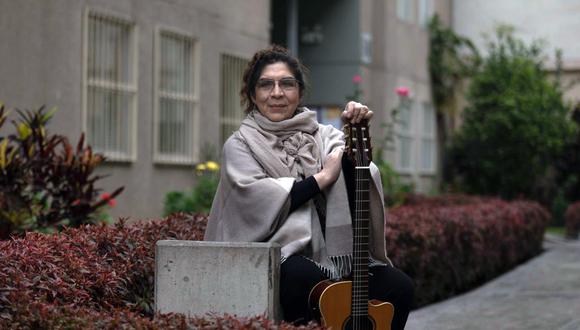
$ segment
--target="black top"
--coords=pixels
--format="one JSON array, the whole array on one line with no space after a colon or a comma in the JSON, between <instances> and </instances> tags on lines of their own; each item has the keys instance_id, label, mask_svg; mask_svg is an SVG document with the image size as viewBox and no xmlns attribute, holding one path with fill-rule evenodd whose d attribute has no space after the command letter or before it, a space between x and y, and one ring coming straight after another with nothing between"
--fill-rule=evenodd
<instances>
[{"instance_id":1,"label":"black top","mask_svg":"<svg viewBox=\"0 0 580 330\"><path fill-rule=\"evenodd\" d=\"M321 192L321 191L316 180L312 175L303 180L295 182L290 192L291 203L289 213L291 213L315 196ZM353 204L354 198L354 167L351 161L343 154L342 161L342 170L345 178L351 212L354 208Z\"/></svg>"}]
</instances>

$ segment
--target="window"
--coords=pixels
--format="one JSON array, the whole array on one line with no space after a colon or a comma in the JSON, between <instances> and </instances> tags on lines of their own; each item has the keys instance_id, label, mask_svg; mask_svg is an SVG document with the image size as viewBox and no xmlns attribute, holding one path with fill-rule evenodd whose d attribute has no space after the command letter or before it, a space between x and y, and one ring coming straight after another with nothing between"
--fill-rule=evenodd
<instances>
[{"instance_id":1,"label":"window","mask_svg":"<svg viewBox=\"0 0 580 330\"><path fill-rule=\"evenodd\" d=\"M421 146L420 155L421 159L420 164L420 170L423 172L431 173L435 171L436 167L436 121L434 107L428 103L422 103L422 129L420 133Z\"/></svg>"},{"instance_id":2,"label":"window","mask_svg":"<svg viewBox=\"0 0 580 330\"><path fill-rule=\"evenodd\" d=\"M154 140L154 158L156 162L191 164L196 161L197 145L196 126L198 111L198 89L195 77L198 71L196 67L196 46L194 40L188 37L171 32L163 31L158 31L156 40L155 83Z\"/></svg>"},{"instance_id":3,"label":"window","mask_svg":"<svg viewBox=\"0 0 580 330\"><path fill-rule=\"evenodd\" d=\"M95 13L89 12L87 20L83 60L84 64L83 89L83 130L87 132L87 139L95 150L101 152L111 160L134 160L136 156L135 146L136 98L137 89L136 78L136 54L134 25L124 20Z\"/></svg>"},{"instance_id":4,"label":"window","mask_svg":"<svg viewBox=\"0 0 580 330\"><path fill-rule=\"evenodd\" d=\"M397 17L403 21L412 22L414 18L415 0L397 0L396 5Z\"/></svg>"},{"instance_id":5,"label":"window","mask_svg":"<svg viewBox=\"0 0 580 330\"><path fill-rule=\"evenodd\" d=\"M400 108L399 116L398 120L399 120L397 132L397 151L398 155L397 160L397 170L408 172L413 170L413 138L414 140L413 131L413 103L410 102L409 106Z\"/></svg>"},{"instance_id":6,"label":"window","mask_svg":"<svg viewBox=\"0 0 580 330\"><path fill-rule=\"evenodd\" d=\"M408 107L401 107L398 118L397 131L397 170L406 173L434 174L436 170L437 147L435 110L430 103L409 102Z\"/></svg>"},{"instance_id":7,"label":"window","mask_svg":"<svg viewBox=\"0 0 580 330\"><path fill-rule=\"evenodd\" d=\"M242 79L243 73L249 61L242 58L224 54L221 57L221 108L220 119L221 139L222 145L226 140L238 128L245 115L244 111L240 105L240 91L242 87Z\"/></svg>"},{"instance_id":8,"label":"window","mask_svg":"<svg viewBox=\"0 0 580 330\"><path fill-rule=\"evenodd\" d=\"M361 62L365 64L371 64L372 62L372 35L369 33L365 32L361 33Z\"/></svg>"},{"instance_id":9,"label":"window","mask_svg":"<svg viewBox=\"0 0 580 330\"><path fill-rule=\"evenodd\" d=\"M422 27L427 27L430 20L433 15L434 11L433 4L433 0L419 0L419 22Z\"/></svg>"}]
</instances>

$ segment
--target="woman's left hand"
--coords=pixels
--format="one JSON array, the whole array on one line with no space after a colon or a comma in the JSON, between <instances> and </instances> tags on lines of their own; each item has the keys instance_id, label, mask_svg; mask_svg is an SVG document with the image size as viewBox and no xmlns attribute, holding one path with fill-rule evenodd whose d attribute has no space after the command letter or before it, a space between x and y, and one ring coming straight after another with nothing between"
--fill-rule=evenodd
<instances>
[{"instance_id":1,"label":"woman's left hand","mask_svg":"<svg viewBox=\"0 0 580 330\"><path fill-rule=\"evenodd\" d=\"M373 115L373 111L369 110L367 106L360 103L353 101L351 101L346 104L345 109L340 116L344 124L349 122L353 124L360 123L363 119L370 120Z\"/></svg>"}]
</instances>

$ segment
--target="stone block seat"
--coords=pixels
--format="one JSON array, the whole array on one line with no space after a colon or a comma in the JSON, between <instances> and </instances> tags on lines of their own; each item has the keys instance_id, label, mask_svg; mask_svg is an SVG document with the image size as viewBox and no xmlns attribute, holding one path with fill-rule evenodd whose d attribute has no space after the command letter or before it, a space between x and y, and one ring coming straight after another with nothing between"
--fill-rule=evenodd
<instances>
[{"instance_id":1,"label":"stone block seat","mask_svg":"<svg viewBox=\"0 0 580 330\"><path fill-rule=\"evenodd\" d=\"M279 304L280 245L273 243L210 242L201 241L162 240L156 243L155 266L155 308L157 312L166 313L170 312L183 313L192 316L202 316L208 313L216 313L220 315L224 313L240 316L264 315L269 318L277 321L281 319L281 310Z\"/></svg>"}]
</instances>

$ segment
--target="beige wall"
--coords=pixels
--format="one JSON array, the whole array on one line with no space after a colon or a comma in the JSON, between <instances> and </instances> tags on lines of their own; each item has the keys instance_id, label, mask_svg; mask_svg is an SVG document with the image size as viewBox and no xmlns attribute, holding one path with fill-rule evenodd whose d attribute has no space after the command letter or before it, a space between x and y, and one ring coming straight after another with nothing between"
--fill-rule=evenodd
<instances>
[{"instance_id":1,"label":"beige wall","mask_svg":"<svg viewBox=\"0 0 580 330\"><path fill-rule=\"evenodd\" d=\"M368 91L369 104L376 113L372 130L375 142L387 133L379 128L380 124L390 120L390 111L399 104L399 99L395 92L396 87L406 86L411 90L411 96L414 101L421 102L431 102L430 79L428 69L429 38L427 29L418 24L418 2L415 7L416 11L414 19L410 22L403 21L396 16L396 1L361 0L361 10L360 29L364 32L371 32L373 36L373 62L369 65L363 65L363 90ZM406 181L413 182L419 192L428 193L436 190L441 166L437 166L437 173L422 173L418 170L402 173ZM434 0L434 8L441 16L444 22L449 22L451 9L449 0ZM391 164L396 164L397 155L395 151L388 151L386 157Z\"/></svg>"},{"instance_id":2,"label":"beige wall","mask_svg":"<svg viewBox=\"0 0 580 330\"><path fill-rule=\"evenodd\" d=\"M61 108L50 126L52 132L64 134L76 142L81 132L82 41L82 25L87 8L128 19L136 24L138 31L137 161L128 163L108 163L99 170L100 174L111 174L100 183L104 189L110 191L117 186L126 186L125 192L118 198L118 205L111 213L115 216L128 216L136 218L158 217L161 213L163 197L167 191L189 189L194 183L193 166L157 165L152 161L153 93L153 43L155 27L160 27L180 31L196 39L201 49L200 96L200 122L198 127L202 145L209 143L219 148L220 74L220 54L225 53L248 58L256 51L269 43L269 30L270 2L266 0L178 0L172 1L152 0L19 0L15 1L0 1L0 64L0 100L10 107L35 108L43 104Z\"/></svg>"}]
</instances>

